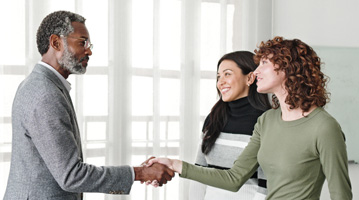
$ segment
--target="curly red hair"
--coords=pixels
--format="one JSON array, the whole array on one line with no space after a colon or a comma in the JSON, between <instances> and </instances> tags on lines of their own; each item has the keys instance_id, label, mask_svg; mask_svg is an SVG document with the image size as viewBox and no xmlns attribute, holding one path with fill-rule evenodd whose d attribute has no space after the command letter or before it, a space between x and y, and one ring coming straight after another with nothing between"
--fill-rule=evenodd
<instances>
[{"instance_id":1,"label":"curly red hair","mask_svg":"<svg viewBox=\"0 0 359 200\"><path fill-rule=\"evenodd\" d=\"M268 58L273 64L277 64L279 67L274 70L285 72L285 88L288 94L285 100L286 104L290 105L290 109L301 108L303 113L308 111L313 106L324 107L329 101L329 94L326 89L326 84L329 78L321 72L321 61L314 50L309 46L300 40L299 39L287 40L282 37L277 36L270 40L261 43L255 53L254 59L257 65L261 58ZM273 95L272 100L274 104L274 108L278 108L279 104L278 99Z\"/></svg>"}]
</instances>

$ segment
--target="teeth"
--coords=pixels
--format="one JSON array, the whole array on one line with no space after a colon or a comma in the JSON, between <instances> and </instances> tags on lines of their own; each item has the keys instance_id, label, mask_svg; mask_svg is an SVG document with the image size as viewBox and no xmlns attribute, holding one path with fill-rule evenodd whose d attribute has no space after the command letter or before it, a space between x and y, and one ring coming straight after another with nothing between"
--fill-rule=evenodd
<instances>
[{"instance_id":1,"label":"teeth","mask_svg":"<svg viewBox=\"0 0 359 200\"><path fill-rule=\"evenodd\" d=\"M222 93L228 91L229 89L230 88L225 88L221 90Z\"/></svg>"}]
</instances>

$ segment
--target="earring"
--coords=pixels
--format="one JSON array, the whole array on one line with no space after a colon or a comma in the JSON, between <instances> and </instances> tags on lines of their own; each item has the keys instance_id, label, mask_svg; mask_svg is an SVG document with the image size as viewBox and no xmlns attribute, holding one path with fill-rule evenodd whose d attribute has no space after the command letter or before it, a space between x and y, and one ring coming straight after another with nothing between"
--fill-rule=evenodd
<instances>
[{"instance_id":1,"label":"earring","mask_svg":"<svg viewBox=\"0 0 359 200\"><path fill-rule=\"evenodd\" d=\"M248 88L250 86L249 82L248 84L247 82Z\"/></svg>"}]
</instances>

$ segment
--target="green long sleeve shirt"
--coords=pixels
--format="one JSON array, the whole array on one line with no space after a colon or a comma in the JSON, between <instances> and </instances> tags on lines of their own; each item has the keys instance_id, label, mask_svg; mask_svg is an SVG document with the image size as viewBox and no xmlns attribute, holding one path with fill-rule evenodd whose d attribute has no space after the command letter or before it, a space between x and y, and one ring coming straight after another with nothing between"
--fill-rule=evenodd
<instances>
[{"instance_id":1,"label":"green long sleeve shirt","mask_svg":"<svg viewBox=\"0 0 359 200\"><path fill-rule=\"evenodd\" d=\"M332 200L352 200L351 184L348 174L347 155L344 135L338 122L322 108L317 108L307 116L293 121L283 121L281 117L281 109L270 110L265 113L259 118L254 130L252 138L248 145L234 163L234 166L228 170L210 169L192 165L186 162L183 162L181 177L198 181L208 185L233 191L237 191L256 170L259 164L260 164L267 178L268 200L319 200L324 180L327 179L330 195Z\"/></svg>"}]
</instances>

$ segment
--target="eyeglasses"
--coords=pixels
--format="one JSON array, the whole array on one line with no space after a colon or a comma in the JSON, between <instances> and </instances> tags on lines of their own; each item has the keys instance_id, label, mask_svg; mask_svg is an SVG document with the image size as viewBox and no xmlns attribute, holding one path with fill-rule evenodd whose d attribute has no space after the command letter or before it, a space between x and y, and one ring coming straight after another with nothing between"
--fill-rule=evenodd
<instances>
[{"instance_id":1,"label":"eyeglasses","mask_svg":"<svg viewBox=\"0 0 359 200\"><path fill-rule=\"evenodd\" d=\"M85 50L89 49L92 50L93 46L93 45L90 41L89 39L82 38L70 36L66 36L60 35L62 37L72 38L75 39L79 39L83 41L84 41L84 45L82 46L86 49Z\"/></svg>"}]
</instances>

